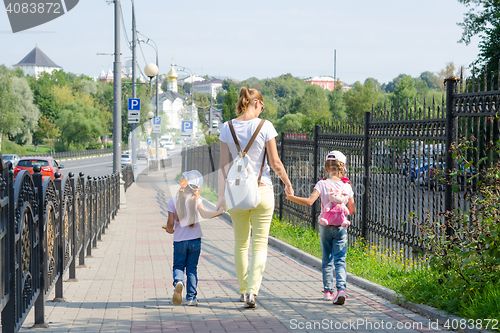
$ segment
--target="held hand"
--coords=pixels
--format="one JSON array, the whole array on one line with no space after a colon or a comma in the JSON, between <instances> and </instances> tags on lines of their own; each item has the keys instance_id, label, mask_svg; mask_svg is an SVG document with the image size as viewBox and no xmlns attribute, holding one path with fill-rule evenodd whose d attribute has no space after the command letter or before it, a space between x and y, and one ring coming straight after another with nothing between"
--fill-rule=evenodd
<instances>
[{"instance_id":1,"label":"held hand","mask_svg":"<svg viewBox=\"0 0 500 333\"><path fill-rule=\"evenodd\" d=\"M291 184L290 185L286 185L285 188L285 192L287 196L294 196L294 191Z\"/></svg>"},{"instance_id":2,"label":"held hand","mask_svg":"<svg viewBox=\"0 0 500 333\"><path fill-rule=\"evenodd\" d=\"M215 209L216 211L221 213L225 211L226 209L226 203L225 198L219 198L218 202Z\"/></svg>"}]
</instances>

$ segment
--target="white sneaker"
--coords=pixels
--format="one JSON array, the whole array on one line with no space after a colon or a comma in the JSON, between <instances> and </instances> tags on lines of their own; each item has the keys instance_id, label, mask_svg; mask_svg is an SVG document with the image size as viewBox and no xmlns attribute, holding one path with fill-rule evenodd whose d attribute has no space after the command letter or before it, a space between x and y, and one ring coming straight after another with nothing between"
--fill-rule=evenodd
<instances>
[{"instance_id":1,"label":"white sneaker","mask_svg":"<svg viewBox=\"0 0 500 333\"><path fill-rule=\"evenodd\" d=\"M189 306L197 306L198 304L198 303L197 299L193 299L191 300L187 300L186 305Z\"/></svg>"},{"instance_id":2,"label":"white sneaker","mask_svg":"<svg viewBox=\"0 0 500 333\"><path fill-rule=\"evenodd\" d=\"M248 294L244 293L240 295L240 302L246 302L247 300L247 298Z\"/></svg>"},{"instance_id":3,"label":"white sneaker","mask_svg":"<svg viewBox=\"0 0 500 333\"><path fill-rule=\"evenodd\" d=\"M183 284L180 280L175 286L174 294L173 296L173 300L172 300L174 305L180 305L182 302L182 300Z\"/></svg>"}]
</instances>

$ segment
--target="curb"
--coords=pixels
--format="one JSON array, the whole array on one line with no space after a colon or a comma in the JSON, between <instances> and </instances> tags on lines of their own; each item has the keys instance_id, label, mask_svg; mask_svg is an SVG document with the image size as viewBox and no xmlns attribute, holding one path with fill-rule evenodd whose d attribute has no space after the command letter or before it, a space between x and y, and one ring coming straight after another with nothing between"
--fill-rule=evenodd
<instances>
[{"instance_id":1,"label":"curb","mask_svg":"<svg viewBox=\"0 0 500 333\"><path fill-rule=\"evenodd\" d=\"M442 325L448 321L450 328L453 322L460 323L460 320L465 320L467 323L467 319L457 316L448 313L430 306L406 301L402 295L390 289L367 280L347 272L347 281L352 284L378 295L411 311L422 315L434 321L438 321ZM321 271L322 265L322 261L314 256L269 235L268 244L314 268ZM473 333L486 332L491 333L491 331L485 330L466 329L457 330L457 332ZM224 219L226 223L233 225L229 213L225 212L220 218ZM207 200L203 198L203 204L211 209L215 209L215 205Z\"/></svg>"}]
</instances>

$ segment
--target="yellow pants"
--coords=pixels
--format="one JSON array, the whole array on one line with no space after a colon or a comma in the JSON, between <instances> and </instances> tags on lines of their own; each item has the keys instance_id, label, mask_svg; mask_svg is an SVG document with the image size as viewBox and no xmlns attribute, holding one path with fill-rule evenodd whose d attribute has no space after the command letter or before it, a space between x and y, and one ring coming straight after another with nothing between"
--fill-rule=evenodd
<instances>
[{"instance_id":1,"label":"yellow pants","mask_svg":"<svg viewBox=\"0 0 500 333\"><path fill-rule=\"evenodd\" d=\"M235 238L234 258L236 271L240 294L245 293L252 293L257 295L260 287L267 259L267 251L269 231L274 210L274 195L272 186L260 186L259 189L261 200L260 204L255 208L250 210L229 210L232 220ZM248 258L250 234L250 226L252 226L252 260L250 266L248 270Z\"/></svg>"}]
</instances>

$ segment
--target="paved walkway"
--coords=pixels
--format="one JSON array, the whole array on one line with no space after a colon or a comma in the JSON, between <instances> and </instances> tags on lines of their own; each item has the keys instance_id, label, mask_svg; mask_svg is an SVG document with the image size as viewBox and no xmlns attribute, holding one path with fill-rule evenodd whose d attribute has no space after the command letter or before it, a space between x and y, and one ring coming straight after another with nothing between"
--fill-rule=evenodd
<instances>
[{"instance_id":1,"label":"paved walkway","mask_svg":"<svg viewBox=\"0 0 500 333\"><path fill-rule=\"evenodd\" d=\"M33 322L33 310L23 325L21 332L258 332L373 332L431 332L428 320L375 295L353 286L349 286L347 303L343 306L336 306L321 299L322 282L321 273L272 248L269 249L268 261L256 309L247 309L240 303L233 261L233 234L231 225L222 219L214 219L202 222L204 234L201 259L199 264L198 307L174 306L171 301L172 291L172 237L160 227L166 223L168 201L171 196L168 185L174 185L174 177L180 170L174 168L141 176L126 192L127 208L121 210L92 253L92 257L86 259L86 267L76 269L78 282L64 284L64 296L69 301L61 303L46 302L46 321L49 329L29 329Z\"/></svg>"}]
</instances>

